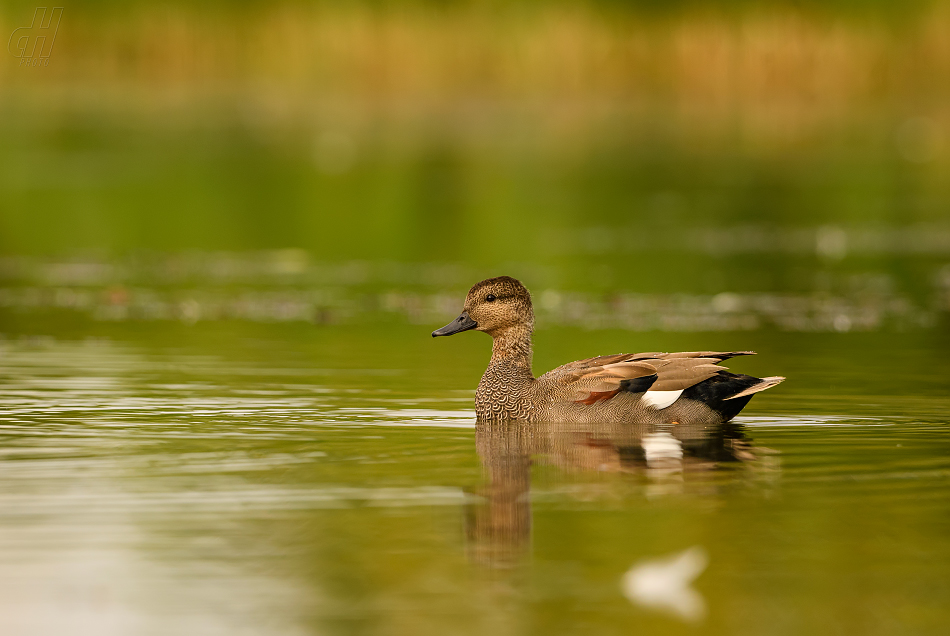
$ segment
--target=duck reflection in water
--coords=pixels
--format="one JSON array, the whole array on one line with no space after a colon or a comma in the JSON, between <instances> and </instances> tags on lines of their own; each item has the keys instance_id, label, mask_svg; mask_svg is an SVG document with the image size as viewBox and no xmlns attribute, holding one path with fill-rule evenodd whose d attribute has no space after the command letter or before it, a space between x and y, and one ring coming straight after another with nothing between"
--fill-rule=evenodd
<instances>
[{"instance_id":1,"label":"duck reflection in water","mask_svg":"<svg viewBox=\"0 0 950 636\"><path fill-rule=\"evenodd\" d=\"M721 464L756 460L758 454L740 424L729 422L713 427L675 423L671 425L620 423L534 423L507 421L479 420L476 430L476 447L484 468L485 483L471 492L474 496L466 509L466 527L468 551L473 561L492 568L514 567L530 544L532 522L531 499L531 466L536 461L556 466L562 471L574 473L592 472L625 473L645 477L646 496L660 496L681 491L685 473L710 470Z\"/></svg>"}]
</instances>

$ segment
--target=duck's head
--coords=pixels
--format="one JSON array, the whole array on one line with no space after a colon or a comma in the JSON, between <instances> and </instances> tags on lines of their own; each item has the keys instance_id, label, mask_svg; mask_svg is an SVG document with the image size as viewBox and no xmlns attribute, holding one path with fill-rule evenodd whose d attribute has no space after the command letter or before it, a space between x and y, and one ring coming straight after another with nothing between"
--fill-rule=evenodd
<instances>
[{"instance_id":1,"label":"duck's head","mask_svg":"<svg viewBox=\"0 0 950 636\"><path fill-rule=\"evenodd\" d=\"M534 318L530 294L526 288L516 279L506 276L502 276L481 281L472 287L466 297L462 312L459 317L444 327L432 332L432 336L446 336L473 329L488 333L494 337L514 327L519 327L533 330Z\"/></svg>"}]
</instances>

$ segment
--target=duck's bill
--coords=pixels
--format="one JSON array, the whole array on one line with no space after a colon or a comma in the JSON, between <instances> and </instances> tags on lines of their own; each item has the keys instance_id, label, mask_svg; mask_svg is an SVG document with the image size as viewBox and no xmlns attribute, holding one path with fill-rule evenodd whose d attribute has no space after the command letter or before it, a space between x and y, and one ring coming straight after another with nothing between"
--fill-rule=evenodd
<instances>
[{"instance_id":1,"label":"duck's bill","mask_svg":"<svg viewBox=\"0 0 950 636\"><path fill-rule=\"evenodd\" d=\"M462 312L459 317L447 325L432 332L432 337L443 336L447 336L473 329L477 327L477 323L469 317L468 312Z\"/></svg>"}]
</instances>

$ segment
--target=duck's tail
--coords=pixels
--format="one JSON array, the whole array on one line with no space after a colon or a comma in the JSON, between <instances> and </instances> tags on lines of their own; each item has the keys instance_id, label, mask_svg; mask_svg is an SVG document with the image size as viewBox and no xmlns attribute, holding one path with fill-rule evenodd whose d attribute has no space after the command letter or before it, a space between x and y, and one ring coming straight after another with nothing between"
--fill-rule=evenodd
<instances>
[{"instance_id":1,"label":"duck's tail","mask_svg":"<svg viewBox=\"0 0 950 636\"><path fill-rule=\"evenodd\" d=\"M748 403L754 394L770 388L782 382L785 378L778 376L763 378L742 374L734 374L727 371L721 371L712 377L685 390L682 397L699 401L720 414L724 422L733 419Z\"/></svg>"},{"instance_id":2,"label":"duck's tail","mask_svg":"<svg viewBox=\"0 0 950 636\"><path fill-rule=\"evenodd\" d=\"M724 400L730 400L747 396L760 392L773 387L779 384L787 378L780 376L771 376L759 380L759 382L731 396L724 398Z\"/></svg>"}]
</instances>

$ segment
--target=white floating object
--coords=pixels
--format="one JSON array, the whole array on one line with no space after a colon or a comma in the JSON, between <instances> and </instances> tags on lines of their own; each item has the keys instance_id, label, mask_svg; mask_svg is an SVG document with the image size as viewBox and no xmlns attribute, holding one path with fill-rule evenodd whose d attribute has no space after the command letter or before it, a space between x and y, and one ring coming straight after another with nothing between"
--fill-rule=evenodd
<instances>
[{"instance_id":1,"label":"white floating object","mask_svg":"<svg viewBox=\"0 0 950 636\"><path fill-rule=\"evenodd\" d=\"M701 594L691 587L692 582L704 571L708 563L707 554L701 546L694 546L672 556L659 559L642 561L635 564L623 576L621 582L622 591L631 602L641 606L670 613L685 621L694 622L704 618L706 611L705 601Z\"/></svg>"},{"instance_id":2,"label":"white floating object","mask_svg":"<svg viewBox=\"0 0 950 636\"><path fill-rule=\"evenodd\" d=\"M641 399L646 404L660 410L668 407L676 401L683 392L683 389L670 391L647 391Z\"/></svg>"}]
</instances>

